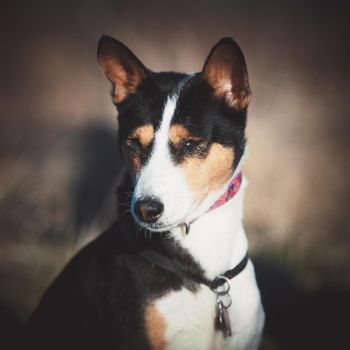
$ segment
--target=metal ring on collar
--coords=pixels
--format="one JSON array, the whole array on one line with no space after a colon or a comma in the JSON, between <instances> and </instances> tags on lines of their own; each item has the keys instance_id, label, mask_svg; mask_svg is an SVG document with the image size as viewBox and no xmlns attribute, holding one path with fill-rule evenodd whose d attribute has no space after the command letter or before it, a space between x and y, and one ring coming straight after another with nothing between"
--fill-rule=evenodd
<instances>
[{"instance_id":1,"label":"metal ring on collar","mask_svg":"<svg viewBox=\"0 0 350 350\"><path fill-rule=\"evenodd\" d=\"M217 296L220 296L228 294L231 288L230 279L223 275L219 275L213 280L217 283L221 280L223 280L223 283L220 283L218 287L213 287L212 290ZM220 287L224 289L223 290L219 290Z\"/></svg>"},{"instance_id":2,"label":"metal ring on collar","mask_svg":"<svg viewBox=\"0 0 350 350\"><path fill-rule=\"evenodd\" d=\"M222 303L222 306L226 309L228 309L232 304L232 300L230 295L228 294L224 295L218 295L217 298L217 302L218 304Z\"/></svg>"}]
</instances>

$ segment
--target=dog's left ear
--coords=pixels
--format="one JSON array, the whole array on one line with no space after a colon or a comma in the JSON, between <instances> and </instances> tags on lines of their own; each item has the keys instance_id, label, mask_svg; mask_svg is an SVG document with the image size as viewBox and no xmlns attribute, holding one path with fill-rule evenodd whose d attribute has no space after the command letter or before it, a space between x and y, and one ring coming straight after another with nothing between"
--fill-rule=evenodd
<instances>
[{"instance_id":1,"label":"dog's left ear","mask_svg":"<svg viewBox=\"0 0 350 350\"><path fill-rule=\"evenodd\" d=\"M135 93L140 85L145 79L150 71L146 68L138 58L121 42L109 36L102 36L98 43L97 58L99 63L103 69L106 77L111 82L113 87L112 95L114 103L119 103L125 100L130 94Z\"/></svg>"},{"instance_id":2,"label":"dog's left ear","mask_svg":"<svg viewBox=\"0 0 350 350\"><path fill-rule=\"evenodd\" d=\"M248 105L251 98L251 92L249 86L248 75L244 56L238 44L232 38L223 38L213 47L205 62L202 72L203 76L211 86L213 88L215 96L224 99L227 104L237 110L244 110Z\"/></svg>"}]
</instances>

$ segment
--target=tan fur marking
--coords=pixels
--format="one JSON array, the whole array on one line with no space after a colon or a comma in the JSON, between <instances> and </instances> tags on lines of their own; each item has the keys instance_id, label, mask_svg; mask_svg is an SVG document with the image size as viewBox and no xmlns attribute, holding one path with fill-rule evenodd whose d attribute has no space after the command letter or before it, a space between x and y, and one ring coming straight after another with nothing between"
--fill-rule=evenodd
<instances>
[{"instance_id":1,"label":"tan fur marking","mask_svg":"<svg viewBox=\"0 0 350 350\"><path fill-rule=\"evenodd\" d=\"M146 331L150 345L152 350L165 350L167 343L165 339L166 325L165 321L163 317L154 305L153 303L146 308L145 313L145 325Z\"/></svg>"},{"instance_id":2,"label":"tan fur marking","mask_svg":"<svg viewBox=\"0 0 350 350\"><path fill-rule=\"evenodd\" d=\"M128 136L127 143L136 138L144 148L148 146L152 141L154 137L154 129L152 125L150 124L146 124L148 125L144 125L137 128ZM141 159L138 153L131 155L131 159L134 169L137 174L140 170L141 166Z\"/></svg>"},{"instance_id":3,"label":"tan fur marking","mask_svg":"<svg viewBox=\"0 0 350 350\"><path fill-rule=\"evenodd\" d=\"M138 155L134 155L131 159L132 159L132 163L136 173L138 173L140 171L141 165L141 160L139 156Z\"/></svg>"},{"instance_id":4,"label":"tan fur marking","mask_svg":"<svg viewBox=\"0 0 350 350\"><path fill-rule=\"evenodd\" d=\"M154 137L154 129L152 125L151 124L147 124L139 127L134 130L129 137L129 139L132 138L138 138L138 139L143 147L147 147L152 141Z\"/></svg>"},{"instance_id":5,"label":"tan fur marking","mask_svg":"<svg viewBox=\"0 0 350 350\"><path fill-rule=\"evenodd\" d=\"M184 140L189 140L187 139L195 140L200 139L190 134L189 130L187 128L180 124L175 124L171 126L169 136L171 141L175 146L175 147L180 145Z\"/></svg>"},{"instance_id":6,"label":"tan fur marking","mask_svg":"<svg viewBox=\"0 0 350 350\"><path fill-rule=\"evenodd\" d=\"M185 173L188 182L199 200L203 199L208 194L224 185L229 180L235 155L233 150L216 143L214 143L210 148L207 157L203 159L194 157L187 158L181 165Z\"/></svg>"}]
</instances>

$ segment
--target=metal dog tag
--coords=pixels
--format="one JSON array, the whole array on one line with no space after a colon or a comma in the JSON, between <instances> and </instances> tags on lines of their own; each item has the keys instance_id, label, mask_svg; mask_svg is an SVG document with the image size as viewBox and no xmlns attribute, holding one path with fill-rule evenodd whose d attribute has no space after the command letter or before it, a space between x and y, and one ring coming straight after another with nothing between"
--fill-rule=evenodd
<instances>
[{"instance_id":1,"label":"metal dog tag","mask_svg":"<svg viewBox=\"0 0 350 350\"><path fill-rule=\"evenodd\" d=\"M223 332L224 336L224 337L228 337L232 336L232 331L229 317L227 309L224 305L222 301L218 301L217 306L217 318L216 323L218 328Z\"/></svg>"},{"instance_id":2,"label":"metal dog tag","mask_svg":"<svg viewBox=\"0 0 350 350\"><path fill-rule=\"evenodd\" d=\"M212 291L216 294L217 314L215 322L216 328L222 330L224 337L228 337L232 336L232 331L229 316L227 309L231 306L232 302L231 297L229 293L231 288L230 279L223 275L220 275L213 280L212 287Z\"/></svg>"}]
</instances>

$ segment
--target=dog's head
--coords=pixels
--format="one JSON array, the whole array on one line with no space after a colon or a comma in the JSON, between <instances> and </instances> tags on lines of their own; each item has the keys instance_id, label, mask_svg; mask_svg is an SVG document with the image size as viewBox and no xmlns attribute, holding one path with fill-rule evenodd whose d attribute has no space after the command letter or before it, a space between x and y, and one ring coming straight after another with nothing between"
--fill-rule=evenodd
<instances>
[{"instance_id":1,"label":"dog's head","mask_svg":"<svg viewBox=\"0 0 350 350\"><path fill-rule=\"evenodd\" d=\"M107 78L112 84L112 96L119 114L119 139L122 151L135 185L131 201L131 211L137 222L152 231L166 231L187 221L197 213L206 210L224 189L232 176L244 152L245 140L246 111L251 97L246 66L243 54L238 45L230 38L221 39L212 49L200 73L186 74L169 72L155 73L146 68L136 56L122 43L108 36L102 36L98 46L98 60Z\"/></svg>"}]
</instances>

